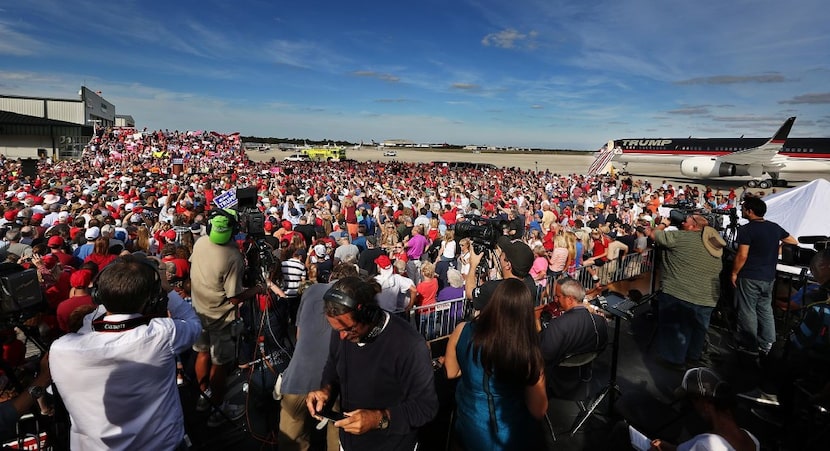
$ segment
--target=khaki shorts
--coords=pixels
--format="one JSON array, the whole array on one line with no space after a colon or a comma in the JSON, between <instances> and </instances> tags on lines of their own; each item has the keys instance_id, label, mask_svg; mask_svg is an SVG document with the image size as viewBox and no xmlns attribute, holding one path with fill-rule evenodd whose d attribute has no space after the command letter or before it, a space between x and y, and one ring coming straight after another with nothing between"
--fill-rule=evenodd
<instances>
[{"instance_id":1,"label":"khaki shorts","mask_svg":"<svg viewBox=\"0 0 830 451\"><path fill-rule=\"evenodd\" d=\"M210 352L211 360L214 365L223 365L232 363L235 357L235 341L231 334L231 328L229 325L218 330L213 329L209 330L203 329L201 334L198 339L193 345L192 349L197 352Z\"/></svg>"}]
</instances>

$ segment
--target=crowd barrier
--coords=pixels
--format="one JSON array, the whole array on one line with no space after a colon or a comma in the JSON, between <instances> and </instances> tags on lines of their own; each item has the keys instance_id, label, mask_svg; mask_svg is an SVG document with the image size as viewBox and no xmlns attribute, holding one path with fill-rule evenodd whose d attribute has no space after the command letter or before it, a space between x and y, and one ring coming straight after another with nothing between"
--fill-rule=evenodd
<instances>
[{"instance_id":1,"label":"crowd barrier","mask_svg":"<svg viewBox=\"0 0 830 451\"><path fill-rule=\"evenodd\" d=\"M583 288L589 290L599 285L605 286L613 283L638 277L644 274L652 273L654 266L654 250L650 248L640 253L630 253L615 259L606 261L603 266L582 266L575 269L572 274L563 274L559 276L549 277L545 287L538 287L536 301L536 307L543 306L552 301L552 292L547 289L560 277L571 277L579 281Z\"/></svg>"},{"instance_id":2,"label":"crowd barrier","mask_svg":"<svg viewBox=\"0 0 830 451\"><path fill-rule=\"evenodd\" d=\"M427 341L443 338L451 334L458 323L465 320L467 313L467 307L466 298L461 298L438 302L432 305L416 307L408 311L398 311L396 313L411 323Z\"/></svg>"}]
</instances>

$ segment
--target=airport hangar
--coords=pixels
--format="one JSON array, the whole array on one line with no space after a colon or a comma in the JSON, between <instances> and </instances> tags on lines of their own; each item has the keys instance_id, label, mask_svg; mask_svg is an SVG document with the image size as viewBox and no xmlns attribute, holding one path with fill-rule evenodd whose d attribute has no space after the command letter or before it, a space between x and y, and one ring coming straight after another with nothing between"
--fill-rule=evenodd
<instances>
[{"instance_id":1,"label":"airport hangar","mask_svg":"<svg viewBox=\"0 0 830 451\"><path fill-rule=\"evenodd\" d=\"M50 158L54 161L67 158L79 158L84 147L98 130L104 130L112 126L134 127L135 123L132 117L127 115L116 115L115 105L104 99L100 93L81 85L78 99L67 99L28 97L0 94L0 153L9 158Z\"/></svg>"}]
</instances>

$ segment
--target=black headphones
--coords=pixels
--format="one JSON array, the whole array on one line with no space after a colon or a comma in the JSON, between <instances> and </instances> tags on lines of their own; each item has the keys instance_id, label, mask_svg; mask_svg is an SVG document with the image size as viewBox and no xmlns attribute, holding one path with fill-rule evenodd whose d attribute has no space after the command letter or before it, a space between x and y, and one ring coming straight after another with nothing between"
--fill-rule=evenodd
<instances>
[{"instance_id":1,"label":"black headphones","mask_svg":"<svg viewBox=\"0 0 830 451\"><path fill-rule=\"evenodd\" d=\"M344 292L333 287L330 287L323 296L324 301L335 303L343 306L352 311L356 322L367 324L374 324L378 319L381 310L376 302L366 303L362 303L355 300Z\"/></svg>"},{"instance_id":2,"label":"black headphones","mask_svg":"<svg viewBox=\"0 0 830 451\"><path fill-rule=\"evenodd\" d=\"M206 227L206 235L210 235L212 228L214 219L221 216L227 218L229 222L229 225L232 231L231 236L231 240L233 236L235 236L240 233L239 223L237 217L221 208L212 208L210 212Z\"/></svg>"},{"instance_id":3,"label":"black headphones","mask_svg":"<svg viewBox=\"0 0 830 451\"><path fill-rule=\"evenodd\" d=\"M96 275L90 290L90 294L95 305L102 305L104 300L99 287L99 280L107 271L111 271L114 264L119 261L125 261L131 263L138 263L144 265L154 274L153 279L153 283L150 292L151 293L144 305L144 311L145 315L154 314L163 307L166 312L167 298L167 292L163 289L161 277L157 267L146 258L140 258L133 256L123 256L108 265Z\"/></svg>"}]
</instances>

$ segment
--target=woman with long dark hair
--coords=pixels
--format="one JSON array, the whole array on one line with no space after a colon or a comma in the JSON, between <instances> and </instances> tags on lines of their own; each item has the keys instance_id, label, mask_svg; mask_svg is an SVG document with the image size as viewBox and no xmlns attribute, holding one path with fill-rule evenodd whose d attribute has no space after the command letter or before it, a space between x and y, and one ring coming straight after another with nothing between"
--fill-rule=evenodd
<instances>
[{"instance_id":1,"label":"woman with long dark hair","mask_svg":"<svg viewBox=\"0 0 830 451\"><path fill-rule=\"evenodd\" d=\"M480 315L469 323L460 323L450 337L444 362L448 378L461 378L456 390L457 413L455 432L460 445L466 450L504 450L537 449L541 435L538 419L544 416L548 405L543 372L544 364L540 349L533 307L533 296L520 279L509 278L500 283Z\"/></svg>"}]
</instances>

